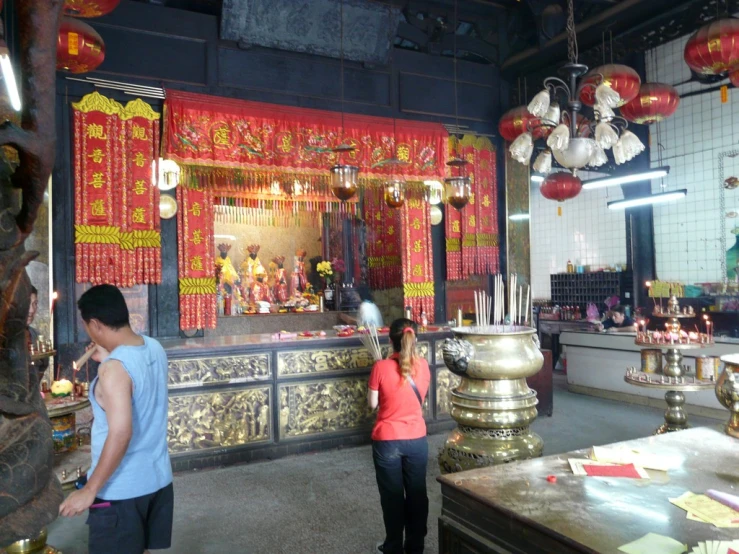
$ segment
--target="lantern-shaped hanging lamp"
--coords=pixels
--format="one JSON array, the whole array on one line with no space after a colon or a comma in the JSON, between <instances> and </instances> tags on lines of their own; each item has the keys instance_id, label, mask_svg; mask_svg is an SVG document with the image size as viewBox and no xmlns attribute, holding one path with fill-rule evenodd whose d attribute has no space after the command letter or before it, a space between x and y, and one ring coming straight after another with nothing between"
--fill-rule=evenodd
<instances>
[{"instance_id":1,"label":"lantern-shaped hanging lamp","mask_svg":"<svg viewBox=\"0 0 739 554\"><path fill-rule=\"evenodd\" d=\"M93 71L105 60L105 46L102 38L90 25L74 18L63 17L59 31L57 46L57 69L69 71L73 73L82 73Z\"/></svg>"},{"instance_id":2,"label":"lantern-shaped hanging lamp","mask_svg":"<svg viewBox=\"0 0 739 554\"><path fill-rule=\"evenodd\" d=\"M707 23L692 35L685 46L684 55L684 60L691 70L702 75L719 75L739 67L739 19L729 18L724 18Z\"/></svg>"},{"instance_id":3,"label":"lantern-shaped hanging lamp","mask_svg":"<svg viewBox=\"0 0 739 554\"><path fill-rule=\"evenodd\" d=\"M442 202L442 196L444 189L443 185L439 181L435 180L428 180L424 182L424 198L429 204L433 205L437 205Z\"/></svg>"},{"instance_id":4,"label":"lantern-shaped hanging lamp","mask_svg":"<svg viewBox=\"0 0 739 554\"><path fill-rule=\"evenodd\" d=\"M471 194L471 186L469 177L456 176L445 179L444 193L446 202L457 210L460 210L466 206L469 201Z\"/></svg>"},{"instance_id":5,"label":"lantern-shaped hanging lamp","mask_svg":"<svg viewBox=\"0 0 739 554\"><path fill-rule=\"evenodd\" d=\"M119 4L121 0L65 0L63 9L65 15L84 18L93 18L106 15L113 11Z\"/></svg>"},{"instance_id":6,"label":"lantern-shaped hanging lamp","mask_svg":"<svg viewBox=\"0 0 739 554\"><path fill-rule=\"evenodd\" d=\"M641 86L639 93L632 101L621 107L620 113L626 120L640 124L650 124L661 121L673 115L679 106L680 99L677 90L670 85L661 83L646 83Z\"/></svg>"},{"instance_id":7,"label":"lantern-shaped hanging lamp","mask_svg":"<svg viewBox=\"0 0 739 554\"><path fill-rule=\"evenodd\" d=\"M173 189L179 184L180 174L180 168L178 164L172 160L159 158L158 165L159 166L158 173L158 178L157 185L159 189L164 191Z\"/></svg>"},{"instance_id":8,"label":"lantern-shaped hanging lamp","mask_svg":"<svg viewBox=\"0 0 739 554\"><path fill-rule=\"evenodd\" d=\"M506 140L510 142L514 141L517 137L529 130L529 125L532 129L531 132L534 139L545 138L551 133L553 126L541 126L541 119L532 115L526 106L520 106L507 111L499 122L499 134Z\"/></svg>"},{"instance_id":9,"label":"lantern-shaped hanging lamp","mask_svg":"<svg viewBox=\"0 0 739 554\"><path fill-rule=\"evenodd\" d=\"M620 100L617 105L620 107L632 100L638 94L641 83L641 79L635 70L627 66L619 64L609 64L594 68L585 75L581 84L580 100L588 106L593 107L596 102L595 90L597 85L604 84L608 86L619 94Z\"/></svg>"},{"instance_id":10,"label":"lantern-shaped hanging lamp","mask_svg":"<svg viewBox=\"0 0 739 554\"><path fill-rule=\"evenodd\" d=\"M441 209L440 209L438 205L432 205L429 209L429 216L431 224L435 226L440 224L443 219L443 213Z\"/></svg>"},{"instance_id":11,"label":"lantern-shaped hanging lamp","mask_svg":"<svg viewBox=\"0 0 739 554\"><path fill-rule=\"evenodd\" d=\"M561 202L576 197L582 189L582 183L580 178L568 172L556 172L547 176L542 183L540 189L541 193L545 198Z\"/></svg>"},{"instance_id":12,"label":"lantern-shaped hanging lamp","mask_svg":"<svg viewBox=\"0 0 739 554\"><path fill-rule=\"evenodd\" d=\"M331 189L334 196L342 201L348 200L356 195L358 188L358 178L359 168L356 166L337 164L330 168L331 180Z\"/></svg>"},{"instance_id":13,"label":"lantern-shaped hanging lamp","mask_svg":"<svg viewBox=\"0 0 739 554\"><path fill-rule=\"evenodd\" d=\"M385 202L388 207L393 209L402 207L405 200L405 194L406 184L404 180L397 178L385 182L384 187L384 196Z\"/></svg>"}]
</instances>

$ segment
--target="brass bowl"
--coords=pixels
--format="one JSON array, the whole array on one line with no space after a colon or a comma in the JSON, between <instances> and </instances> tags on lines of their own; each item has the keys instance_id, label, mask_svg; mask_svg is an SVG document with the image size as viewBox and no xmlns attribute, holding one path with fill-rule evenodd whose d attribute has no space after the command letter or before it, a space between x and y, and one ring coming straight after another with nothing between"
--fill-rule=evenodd
<instances>
[{"instance_id":1,"label":"brass bowl","mask_svg":"<svg viewBox=\"0 0 739 554\"><path fill-rule=\"evenodd\" d=\"M47 539L47 529L43 527L38 536L32 539L24 539L13 543L5 548L5 552L8 554L30 554L42 551L46 545Z\"/></svg>"}]
</instances>

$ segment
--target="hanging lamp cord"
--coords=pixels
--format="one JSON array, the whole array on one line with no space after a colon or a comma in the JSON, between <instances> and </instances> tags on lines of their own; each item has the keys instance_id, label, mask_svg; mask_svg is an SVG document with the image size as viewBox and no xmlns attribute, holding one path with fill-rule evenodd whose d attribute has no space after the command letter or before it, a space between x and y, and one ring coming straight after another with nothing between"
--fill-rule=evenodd
<instances>
[{"instance_id":1,"label":"hanging lamp cord","mask_svg":"<svg viewBox=\"0 0 739 554\"><path fill-rule=\"evenodd\" d=\"M568 0L568 13L566 29L567 29L568 41L568 58L570 63L576 64L579 56L575 25L573 0Z\"/></svg>"}]
</instances>

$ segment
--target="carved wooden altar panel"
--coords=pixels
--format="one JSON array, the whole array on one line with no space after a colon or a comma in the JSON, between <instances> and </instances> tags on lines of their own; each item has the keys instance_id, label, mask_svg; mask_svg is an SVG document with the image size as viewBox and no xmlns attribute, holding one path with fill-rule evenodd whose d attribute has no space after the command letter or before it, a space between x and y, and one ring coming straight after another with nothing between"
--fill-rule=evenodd
<instances>
[{"instance_id":1,"label":"carved wooden altar panel","mask_svg":"<svg viewBox=\"0 0 739 554\"><path fill-rule=\"evenodd\" d=\"M451 400L451 391L460 383L461 378L445 368L440 368L436 370L436 417L443 415L448 416L452 407Z\"/></svg>"},{"instance_id":2,"label":"carved wooden altar panel","mask_svg":"<svg viewBox=\"0 0 739 554\"><path fill-rule=\"evenodd\" d=\"M267 380L272 377L270 353L264 353L211 358L177 359L169 361L168 383L170 388L174 388L225 383L233 384L247 382Z\"/></svg>"}]
</instances>

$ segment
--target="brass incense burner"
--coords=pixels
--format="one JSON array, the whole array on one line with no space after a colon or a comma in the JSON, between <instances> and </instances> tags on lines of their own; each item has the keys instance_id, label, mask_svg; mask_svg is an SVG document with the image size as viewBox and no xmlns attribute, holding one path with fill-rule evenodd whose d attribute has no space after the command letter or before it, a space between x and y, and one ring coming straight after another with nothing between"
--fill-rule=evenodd
<instances>
[{"instance_id":1,"label":"brass incense burner","mask_svg":"<svg viewBox=\"0 0 739 554\"><path fill-rule=\"evenodd\" d=\"M451 416L459 425L451 433L439 455L439 464L443 474L541 456L544 441L528 428L538 414L536 392L528 387L526 379L542 370L544 358L540 351L536 330L527 326L493 325L480 327L461 327L453 329L455 338L445 340L442 350L445 363L450 370L462 378L460 384L451 393Z\"/></svg>"},{"instance_id":2,"label":"brass incense burner","mask_svg":"<svg viewBox=\"0 0 739 554\"><path fill-rule=\"evenodd\" d=\"M721 360L725 364L725 368L718 380L715 389L716 396L720 403L730 411L730 418L725 427L726 434L739 439L739 354L733 354L722 357Z\"/></svg>"}]
</instances>

